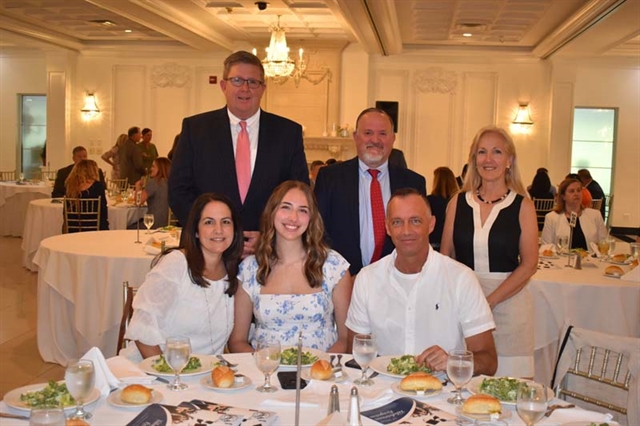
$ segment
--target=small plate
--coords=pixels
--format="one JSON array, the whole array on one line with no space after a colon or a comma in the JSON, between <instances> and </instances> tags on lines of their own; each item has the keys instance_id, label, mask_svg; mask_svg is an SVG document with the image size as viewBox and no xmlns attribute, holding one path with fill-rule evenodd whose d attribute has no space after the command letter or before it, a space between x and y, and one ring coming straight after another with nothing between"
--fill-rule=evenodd
<instances>
[{"instance_id":1,"label":"small plate","mask_svg":"<svg viewBox=\"0 0 640 426\"><path fill-rule=\"evenodd\" d=\"M213 356L208 355L192 354L191 357L196 357L200 359L201 367L193 371L180 373L180 377L185 377L198 375L210 372L213 370L219 361ZM137 365L146 373L157 376L166 377L174 377L174 373L172 372L167 373L159 372L153 368L153 362L161 355L157 355L145 359Z\"/></svg>"},{"instance_id":2,"label":"small plate","mask_svg":"<svg viewBox=\"0 0 640 426\"><path fill-rule=\"evenodd\" d=\"M615 273L611 274L607 273L603 273L603 275L607 277L612 278L620 279L622 275L620 274Z\"/></svg>"},{"instance_id":3,"label":"small plate","mask_svg":"<svg viewBox=\"0 0 640 426\"><path fill-rule=\"evenodd\" d=\"M626 261L622 262L615 261L611 260L608 260L605 262L611 264L616 265L620 265L627 266L631 264L633 260L630 259L632 258L628 258Z\"/></svg>"},{"instance_id":4,"label":"small plate","mask_svg":"<svg viewBox=\"0 0 640 426\"><path fill-rule=\"evenodd\" d=\"M146 403L139 404L135 404L126 402L121 399L121 395L122 389L119 389L109 394L107 398L107 402L112 405L117 407L126 408L142 408L152 404L161 402L163 399L163 395L161 392L152 389L152 396L150 401Z\"/></svg>"},{"instance_id":5,"label":"small plate","mask_svg":"<svg viewBox=\"0 0 640 426\"><path fill-rule=\"evenodd\" d=\"M391 361L392 358L398 358L403 355L391 355L389 356L382 356L374 359L371 363L369 367L374 371L380 374L388 376L398 378L403 378L407 375L401 375L392 373L387 371L387 367ZM443 379L447 374L444 372L432 372L431 374L439 379Z\"/></svg>"},{"instance_id":6,"label":"small plate","mask_svg":"<svg viewBox=\"0 0 640 426\"><path fill-rule=\"evenodd\" d=\"M20 399L21 394L42 390L49 384L47 383L41 383L39 384L28 385L9 391L4 397L4 401L8 406L18 410L30 412L32 408L22 401ZM92 404L100 398L101 392L95 387L84 403L85 406ZM75 410L76 406L72 405L64 408L65 411L71 411ZM64 382L61 381L57 383Z\"/></svg>"},{"instance_id":7,"label":"small plate","mask_svg":"<svg viewBox=\"0 0 640 426\"><path fill-rule=\"evenodd\" d=\"M245 379L241 382L243 383L234 382L231 387L226 388L218 387L213 384L212 377L208 376L201 378L200 383L206 388L221 392L231 392L246 388L252 384L252 382L250 378L244 375L240 375Z\"/></svg>"},{"instance_id":8,"label":"small plate","mask_svg":"<svg viewBox=\"0 0 640 426\"><path fill-rule=\"evenodd\" d=\"M412 398L419 398L417 399L429 398L438 395L442 392L442 389L432 390L421 393L417 392L418 391L404 390L400 389L400 383L395 383L391 385L391 389L395 392L401 395L408 396Z\"/></svg>"},{"instance_id":9,"label":"small plate","mask_svg":"<svg viewBox=\"0 0 640 426\"><path fill-rule=\"evenodd\" d=\"M463 412L461 405L456 408L456 414L468 419L473 420L489 421L492 420L491 415L487 414L471 414ZM511 410L502 408L503 409L498 418L498 420L506 420L512 416Z\"/></svg>"},{"instance_id":10,"label":"small plate","mask_svg":"<svg viewBox=\"0 0 640 426\"><path fill-rule=\"evenodd\" d=\"M323 382L336 382L336 383L345 381L350 378L349 377L349 376L345 370L344 368L342 371L342 375L339 379L332 375L330 378L325 380L315 379L311 377L311 374L309 369L306 370L302 370L301 373L301 378L307 381L317 380Z\"/></svg>"},{"instance_id":11,"label":"small plate","mask_svg":"<svg viewBox=\"0 0 640 426\"><path fill-rule=\"evenodd\" d=\"M318 359L323 359L328 360L328 357L326 353L316 349L303 347L301 352L309 352L313 356L318 357ZM298 366L280 363L279 368L281 370L296 370ZM314 364L312 363L308 364L302 364L302 368L310 367ZM293 346L286 346L282 348L282 351L289 349L294 348Z\"/></svg>"}]
</instances>

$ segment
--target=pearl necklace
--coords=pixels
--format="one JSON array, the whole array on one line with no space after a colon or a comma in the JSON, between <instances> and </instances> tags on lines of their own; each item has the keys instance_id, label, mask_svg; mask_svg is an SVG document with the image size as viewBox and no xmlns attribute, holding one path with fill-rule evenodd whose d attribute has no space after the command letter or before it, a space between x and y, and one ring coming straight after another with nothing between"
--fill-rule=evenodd
<instances>
[{"instance_id":1,"label":"pearl necklace","mask_svg":"<svg viewBox=\"0 0 640 426\"><path fill-rule=\"evenodd\" d=\"M476 195L478 199L482 202L486 204L494 204L504 200L510 193L510 190L507 190L507 191L504 195L497 199L493 200L485 200L480 194L479 190L480 189L476 190Z\"/></svg>"}]
</instances>

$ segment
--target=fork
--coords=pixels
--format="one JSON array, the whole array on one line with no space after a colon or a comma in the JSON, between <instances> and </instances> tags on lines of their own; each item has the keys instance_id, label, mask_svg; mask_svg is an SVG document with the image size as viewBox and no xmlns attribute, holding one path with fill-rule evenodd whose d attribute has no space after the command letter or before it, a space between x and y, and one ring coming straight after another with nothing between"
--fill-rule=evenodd
<instances>
[{"instance_id":1,"label":"fork","mask_svg":"<svg viewBox=\"0 0 640 426\"><path fill-rule=\"evenodd\" d=\"M239 365L237 364L232 363L225 359L222 355L219 354L215 356L225 365L231 368L236 367Z\"/></svg>"},{"instance_id":2,"label":"fork","mask_svg":"<svg viewBox=\"0 0 640 426\"><path fill-rule=\"evenodd\" d=\"M574 404L562 405L558 404L554 404L554 405L549 406L548 409L544 415L544 417L548 417L557 409L563 409L574 408L575 406Z\"/></svg>"}]
</instances>

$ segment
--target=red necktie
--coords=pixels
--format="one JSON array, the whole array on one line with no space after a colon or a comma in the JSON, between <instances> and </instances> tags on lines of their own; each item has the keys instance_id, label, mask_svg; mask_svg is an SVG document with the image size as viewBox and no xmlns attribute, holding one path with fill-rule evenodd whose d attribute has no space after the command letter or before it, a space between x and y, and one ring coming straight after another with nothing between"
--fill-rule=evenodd
<instances>
[{"instance_id":1,"label":"red necktie","mask_svg":"<svg viewBox=\"0 0 640 426\"><path fill-rule=\"evenodd\" d=\"M372 214L375 246L371 261L372 263L380 259L382 254L386 234L385 225L385 216L384 205L382 197L381 187L377 177L380 172L375 169L369 169L368 171L372 177L370 188L370 193Z\"/></svg>"},{"instance_id":2,"label":"red necktie","mask_svg":"<svg viewBox=\"0 0 640 426\"><path fill-rule=\"evenodd\" d=\"M238 135L235 161L238 184L241 201L243 204L247 194L251 179L251 160L249 136L246 127L246 121L240 121L241 130Z\"/></svg>"}]
</instances>

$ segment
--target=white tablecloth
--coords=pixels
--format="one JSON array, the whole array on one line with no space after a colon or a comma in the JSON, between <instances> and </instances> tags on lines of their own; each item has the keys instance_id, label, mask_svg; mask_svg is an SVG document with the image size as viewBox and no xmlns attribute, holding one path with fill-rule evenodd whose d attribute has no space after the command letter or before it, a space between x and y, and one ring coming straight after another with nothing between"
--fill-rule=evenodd
<instances>
[{"instance_id":1,"label":"white tablecloth","mask_svg":"<svg viewBox=\"0 0 640 426\"><path fill-rule=\"evenodd\" d=\"M42 240L49 237L61 234L63 221L62 203L53 203L51 198L35 200L29 203L24 222L24 228L22 245L23 255L23 266L32 271L37 271L37 267L33 262L34 256ZM109 226L111 230L122 230L127 229L127 226L134 223L146 213L146 207L142 207L138 209L126 204L119 204L115 206L110 203L108 207L108 212Z\"/></svg>"},{"instance_id":2,"label":"white tablecloth","mask_svg":"<svg viewBox=\"0 0 640 426\"><path fill-rule=\"evenodd\" d=\"M39 352L44 360L65 365L69 359L77 358L94 346L99 347L107 357L115 355L118 331L122 312L122 281L128 281L131 286L139 286L143 282L153 257L143 252L143 244L150 238L141 229L140 236L141 244L136 244L136 230L114 230L64 234L48 238L42 241L33 261L39 267L38 280L38 305L37 336Z\"/></svg>"},{"instance_id":3,"label":"white tablecloth","mask_svg":"<svg viewBox=\"0 0 640 426\"><path fill-rule=\"evenodd\" d=\"M279 390L275 393L265 394L256 391L255 387L263 383L263 376L255 366L252 356L248 354L230 354L224 356L233 362L239 363L238 371L251 379L253 384L246 388L231 392L218 392L205 387L199 382L205 375L187 377L183 379L190 387L178 393L167 390L165 384L158 383L150 387L161 392L164 397L162 403L173 405L193 399L200 399L242 408L250 408L278 412L279 418L278 425L294 425L295 413L294 405L286 402L295 400L295 390ZM300 409L300 425L315 425L326 416L329 390L332 383L312 381L307 389L302 391L301 400L305 405ZM92 426L105 426L124 425L135 417L142 409L113 408L103 397L95 403L88 406L88 411L94 413L90 422ZM359 389L366 405L361 405L361 410L371 409L401 397L389 388L400 379L380 375L374 379L374 386ZM602 414L574 408L575 409L556 410L551 416L540 421L537 426L557 425L573 420L591 420L599 422L604 418ZM345 416L348 411L348 392L353 385L352 381L359 377L360 371L346 368L350 380L339 385L341 411ZM441 394L422 401L453 414L455 408L446 401L454 387L447 385ZM503 405L503 409L510 414L508 425L523 425L517 414L513 405ZM2 424L21 426L25 423L17 420L3 419ZM0 405L0 410L20 414L17 410L7 407L3 401ZM377 425L377 423L363 416L361 422L365 425ZM270 382L279 388L277 377L274 373ZM344 361L350 360L351 356L346 355Z\"/></svg>"},{"instance_id":4,"label":"white tablecloth","mask_svg":"<svg viewBox=\"0 0 640 426\"><path fill-rule=\"evenodd\" d=\"M49 197L51 193L51 188L48 183L17 185L19 184L8 182L0 182L0 236L13 236L18 237L22 236L27 208L30 202L37 199Z\"/></svg>"}]
</instances>

